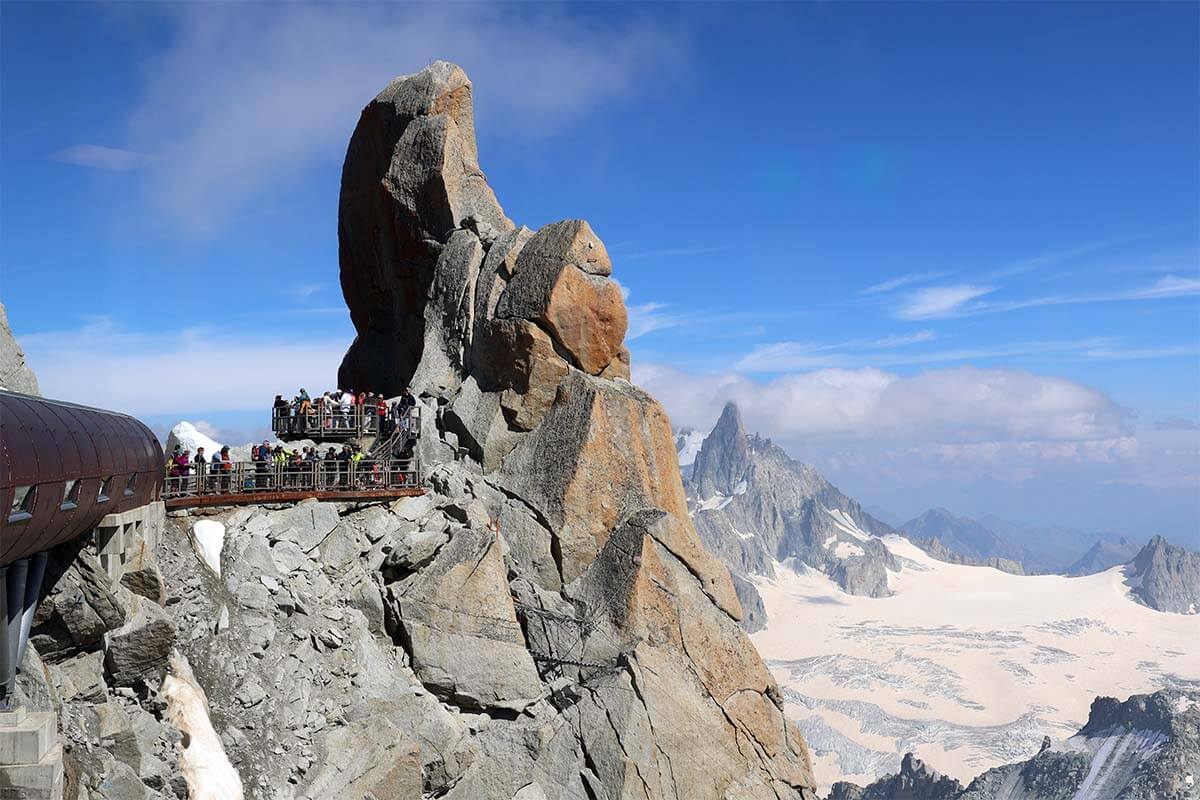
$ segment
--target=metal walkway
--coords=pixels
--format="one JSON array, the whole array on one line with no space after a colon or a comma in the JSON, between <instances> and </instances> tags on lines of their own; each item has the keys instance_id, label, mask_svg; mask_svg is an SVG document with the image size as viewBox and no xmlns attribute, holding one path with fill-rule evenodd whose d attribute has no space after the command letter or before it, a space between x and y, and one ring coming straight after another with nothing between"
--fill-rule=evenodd
<instances>
[{"instance_id":1,"label":"metal walkway","mask_svg":"<svg viewBox=\"0 0 1200 800\"><path fill-rule=\"evenodd\" d=\"M177 468L167 467L161 498L169 510L184 508L299 501L310 498L339 501L385 500L425 494L420 467L416 459L371 458L357 461L343 460L327 460L284 463L257 461L194 465L184 474Z\"/></svg>"}]
</instances>

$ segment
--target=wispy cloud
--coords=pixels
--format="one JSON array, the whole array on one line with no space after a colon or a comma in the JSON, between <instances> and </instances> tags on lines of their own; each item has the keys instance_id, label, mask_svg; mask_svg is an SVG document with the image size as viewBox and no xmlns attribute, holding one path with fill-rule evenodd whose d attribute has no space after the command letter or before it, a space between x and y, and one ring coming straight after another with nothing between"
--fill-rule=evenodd
<instances>
[{"instance_id":1,"label":"wispy cloud","mask_svg":"<svg viewBox=\"0 0 1200 800\"><path fill-rule=\"evenodd\" d=\"M941 271L931 271L929 272L909 273L868 287L862 290L859 294L868 295L886 293L907 286L939 279L952 273Z\"/></svg>"},{"instance_id":2,"label":"wispy cloud","mask_svg":"<svg viewBox=\"0 0 1200 800\"><path fill-rule=\"evenodd\" d=\"M1032 257L1021 259L988 271L984 275L985 279L992 280L1031 272L1065 263L1112 246L1113 242L1105 241L1090 243L1070 248L1040 254Z\"/></svg>"},{"instance_id":3,"label":"wispy cloud","mask_svg":"<svg viewBox=\"0 0 1200 800\"><path fill-rule=\"evenodd\" d=\"M1074 360L1099 357L1092 355L1112 346L1110 339L1096 337L1073 340L1035 340L996 345L896 352L906 345L932 341L934 337L923 338L919 334L909 337L889 337L871 342L854 341L835 344L817 344L797 342L781 342L758 345L734 364L735 369L751 373L767 374L835 367L839 368L884 367L915 365L929 365L1041 355L1053 355Z\"/></svg>"},{"instance_id":4,"label":"wispy cloud","mask_svg":"<svg viewBox=\"0 0 1200 800\"><path fill-rule=\"evenodd\" d=\"M919 320L934 319L959 315L970 308L968 304L972 301L994 291L993 287L968 284L960 284L922 289L906 295L896 313L897 318L908 320Z\"/></svg>"},{"instance_id":5,"label":"wispy cloud","mask_svg":"<svg viewBox=\"0 0 1200 800\"><path fill-rule=\"evenodd\" d=\"M642 304L627 306L628 320L627 341L631 341L654 331L677 327L687 322L686 316L670 312L666 304L655 302L650 302Z\"/></svg>"},{"instance_id":6,"label":"wispy cloud","mask_svg":"<svg viewBox=\"0 0 1200 800\"><path fill-rule=\"evenodd\" d=\"M342 6L290 3L281 5L170 5L171 46L144 71L151 77L130 122L131 140L164 156L146 176L147 203L182 230L201 234L214 231L259 195L314 166L340 158L363 106L396 75L417 70L438 57L460 62L474 81L477 118L498 136L544 138L594 112L642 92L659 90L687 59L686 30L661 25L646 15L630 14L612 21L558 7L529 7L514 15L497 6L422 5L357 5L350 14Z\"/></svg>"},{"instance_id":7,"label":"wispy cloud","mask_svg":"<svg viewBox=\"0 0 1200 800\"><path fill-rule=\"evenodd\" d=\"M322 284L302 284L290 287L289 291L295 300L302 303L307 301L314 295L323 289Z\"/></svg>"},{"instance_id":8,"label":"wispy cloud","mask_svg":"<svg viewBox=\"0 0 1200 800\"><path fill-rule=\"evenodd\" d=\"M1188 346L1170 346L1139 348L1098 348L1085 350L1083 354L1086 358L1093 360L1139 360L1188 356L1200 356L1200 346L1192 345Z\"/></svg>"},{"instance_id":9,"label":"wispy cloud","mask_svg":"<svg viewBox=\"0 0 1200 800\"><path fill-rule=\"evenodd\" d=\"M116 172L126 172L144 165L152 160L150 156L136 151L86 144L78 144L53 153L48 157L54 161L90 168Z\"/></svg>"},{"instance_id":10,"label":"wispy cloud","mask_svg":"<svg viewBox=\"0 0 1200 800\"><path fill-rule=\"evenodd\" d=\"M960 285L932 287L910 293L903 298L895 312L897 318L905 320L922 320L959 317L1006 312L1049 306L1147 301L1200 295L1200 279L1175 275L1167 275L1150 285L1109 292L1045 295L1006 301L979 300L982 296L994 294L998 290L992 286Z\"/></svg>"}]
</instances>

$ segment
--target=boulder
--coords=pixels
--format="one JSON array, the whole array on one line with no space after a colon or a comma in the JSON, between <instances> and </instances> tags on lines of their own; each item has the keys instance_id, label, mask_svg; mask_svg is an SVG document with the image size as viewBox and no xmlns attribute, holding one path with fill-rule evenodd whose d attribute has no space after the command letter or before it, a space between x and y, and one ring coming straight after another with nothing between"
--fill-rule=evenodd
<instances>
[{"instance_id":1,"label":"boulder","mask_svg":"<svg viewBox=\"0 0 1200 800\"><path fill-rule=\"evenodd\" d=\"M96 648L107 632L121 626L128 614L124 601L92 553L80 539L54 548L48 560L43 583L45 594L35 613L30 640L44 659L53 662Z\"/></svg>"},{"instance_id":2,"label":"boulder","mask_svg":"<svg viewBox=\"0 0 1200 800\"><path fill-rule=\"evenodd\" d=\"M65 701L102 702L106 696L108 688L104 677L104 652L95 650L52 666L50 672L60 697Z\"/></svg>"},{"instance_id":3,"label":"boulder","mask_svg":"<svg viewBox=\"0 0 1200 800\"><path fill-rule=\"evenodd\" d=\"M160 680L166 668L171 649L175 641L175 626L163 610L155 602L134 595L130 604L130 617L122 627L105 635L104 640L105 667L113 686L130 686L142 680Z\"/></svg>"},{"instance_id":4,"label":"boulder","mask_svg":"<svg viewBox=\"0 0 1200 800\"><path fill-rule=\"evenodd\" d=\"M440 697L470 710L505 709L519 711L534 702L542 692L534 662L526 649L508 587L505 565L496 536L490 532L463 528L456 532L422 571L388 589L396 610L401 639L411 659L413 670L424 685Z\"/></svg>"},{"instance_id":5,"label":"boulder","mask_svg":"<svg viewBox=\"0 0 1200 800\"><path fill-rule=\"evenodd\" d=\"M315 800L360 800L365 797L386 798L418 798L423 796L421 749L417 743L406 737L396 725L386 718L370 717L327 732L321 738L320 747L326 756L301 796Z\"/></svg>"},{"instance_id":6,"label":"boulder","mask_svg":"<svg viewBox=\"0 0 1200 800\"><path fill-rule=\"evenodd\" d=\"M145 563L130 569L128 565L120 580L120 584L136 595L143 597L161 605L165 602L166 598L165 584L161 572L156 564L150 563Z\"/></svg>"},{"instance_id":7,"label":"boulder","mask_svg":"<svg viewBox=\"0 0 1200 800\"><path fill-rule=\"evenodd\" d=\"M580 220L566 220L543 227L524 247L517 261L516 272L496 306L497 319L523 319L541 324L578 368L597 375L620 353L627 326L627 315L618 285L606 277L611 271L611 264L602 244L586 223Z\"/></svg>"},{"instance_id":8,"label":"boulder","mask_svg":"<svg viewBox=\"0 0 1200 800\"><path fill-rule=\"evenodd\" d=\"M295 544L305 553L311 553L337 526L339 519L337 504L321 502L314 500L305 500L289 508L272 512L268 516L269 530L268 535L272 543L291 542Z\"/></svg>"}]
</instances>

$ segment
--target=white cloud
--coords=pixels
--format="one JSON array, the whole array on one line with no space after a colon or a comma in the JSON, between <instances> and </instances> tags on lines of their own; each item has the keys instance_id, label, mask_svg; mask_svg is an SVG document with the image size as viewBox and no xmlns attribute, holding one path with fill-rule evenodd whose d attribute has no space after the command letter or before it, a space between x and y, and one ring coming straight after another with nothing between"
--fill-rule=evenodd
<instances>
[{"instance_id":1,"label":"white cloud","mask_svg":"<svg viewBox=\"0 0 1200 800\"><path fill-rule=\"evenodd\" d=\"M865 288L859 293L865 295L885 293L893 291L899 288L917 283L921 283L947 276L949 272L936 272L909 273Z\"/></svg>"},{"instance_id":2,"label":"white cloud","mask_svg":"<svg viewBox=\"0 0 1200 800\"><path fill-rule=\"evenodd\" d=\"M350 340L276 338L196 328L165 335L134 333L117 328L108 318L97 318L81 329L23 335L20 340L31 364L36 369L41 389L46 396L122 411L140 416L268 409L275 394L294 392L299 386L333 388L338 366Z\"/></svg>"},{"instance_id":3,"label":"white cloud","mask_svg":"<svg viewBox=\"0 0 1200 800\"><path fill-rule=\"evenodd\" d=\"M1129 414L1101 392L1063 378L1037 375L1023 371L964 367L925 371L909 378L874 368L820 370L784 375L763 383L738 374L696 375L655 364L640 364L635 360L635 380L664 401L675 425L702 428L712 425L725 401L737 401L750 427L784 440L871 442L887 441L953 445L1017 442L1049 446L1057 443L1094 442L1122 439L1130 434Z\"/></svg>"},{"instance_id":4,"label":"white cloud","mask_svg":"<svg viewBox=\"0 0 1200 800\"><path fill-rule=\"evenodd\" d=\"M77 144L51 154L51 160L85 167L117 172L125 172L144 165L152 159L148 155L134 151L88 144Z\"/></svg>"},{"instance_id":5,"label":"white cloud","mask_svg":"<svg viewBox=\"0 0 1200 800\"><path fill-rule=\"evenodd\" d=\"M493 6L393 4L375 5L180 5L172 8L175 30L170 47L146 69L150 81L130 123L131 141L163 156L147 176L147 201L187 231L204 233L222 224L260 192L269 192L321 161L339 163L362 107L396 75L416 71L438 57L459 62L473 79L479 128L494 136L543 136L636 92L656 91L684 59L683 31L662 28L645 17L630 13L619 23L605 23L556 7L526 7L508 14Z\"/></svg>"},{"instance_id":6,"label":"white cloud","mask_svg":"<svg viewBox=\"0 0 1200 800\"><path fill-rule=\"evenodd\" d=\"M916 320L933 319L954 316L970 309L967 305L970 301L993 292L993 287L963 284L958 285L931 287L907 294L896 313L897 318L908 320Z\"/></svg>"}]
</instances>

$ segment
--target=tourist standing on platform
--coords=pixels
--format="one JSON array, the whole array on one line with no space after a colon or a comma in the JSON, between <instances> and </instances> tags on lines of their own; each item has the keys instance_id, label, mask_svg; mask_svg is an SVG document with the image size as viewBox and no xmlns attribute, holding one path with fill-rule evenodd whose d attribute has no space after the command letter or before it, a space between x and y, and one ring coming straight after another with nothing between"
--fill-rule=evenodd
<instances>
[{"instance_id":1,"label":"tourist standing on platform","mask_svg":"<svg viewBox=\"0 0 1200 800\"><path fill-rule=\"evenodd\" d=\"M197 492L202 491L206 476L208 461L206 457L204 447L200 445L197 449L193 462L195 469L195 486Z\"/></svg>"},{"instance_id":2,"label":"tourist standing on platform","mask_svg":"<svg viewBox=\"0 0 1200 800\"><path fill-rule=\"evenodd\" d=\"M377 396L375 403L375 410L377 417L377 426L380 437L390 434L390 430L387 426L388 408L388 402L381 394Z\"/></svg>"},{"instance_id":3,"label":"tourist standing on platform","mask_svg":"<svg viewBox=\"0 0 1200 800\"><path fill-rule=\"evenodd\" d=\"M350 416L354 408L356 398L352 389L342 390L340 401L340 408L343 419L343 426L347 429L351 428Z\"/></svg>"}]
</instances>

